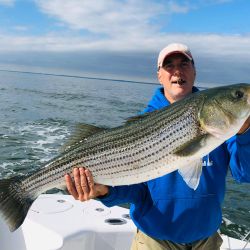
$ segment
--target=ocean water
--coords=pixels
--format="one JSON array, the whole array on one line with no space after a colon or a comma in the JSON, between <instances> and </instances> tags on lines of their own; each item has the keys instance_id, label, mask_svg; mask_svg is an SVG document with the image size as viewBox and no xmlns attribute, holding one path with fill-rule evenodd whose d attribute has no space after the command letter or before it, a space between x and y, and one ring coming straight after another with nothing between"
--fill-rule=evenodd
<instances>
[{"instance_id":1,"label":"ocean water","mask_svg":"<svg viewBox=\"0 0 250 250\"><path fill-rule=\"evenodd\" d=\"M103 127L114 127L120 125L129 117L136 115L144 108L154 92L157 86L153 84L146 84L135 82L117 81L97 79L78 78L52 75L24 73L0 71L0 178L5 178L15 175L23 175L39 168L45 162L57 155L62 145L66 142L70 135L74 130L76 124L81 123L87 123ZM224 217L221 230L225 233L238 238L242 238L250 229L250 193L248 184L236 184L229 175L227 183L227 191L223 208ZM206 223L205 218L201 223Z\"/></svg>"}]
</instances>

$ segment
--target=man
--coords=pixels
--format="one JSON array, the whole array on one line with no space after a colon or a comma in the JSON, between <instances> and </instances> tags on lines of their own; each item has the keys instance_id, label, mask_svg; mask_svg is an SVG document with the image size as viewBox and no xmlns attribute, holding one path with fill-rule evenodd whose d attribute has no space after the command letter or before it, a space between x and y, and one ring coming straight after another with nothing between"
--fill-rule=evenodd
<instances>
[{"instance_id":1,"label":"man","mask_svg":"<svg viewBox=\"0 0 250 250\"><path fill-rule=\"evenodd\" d=\"M224 198L226 177L229 164L233 177L240 182L250 182L250 129L248 130L250 123L249 118L240 130L238 134L230 139L203 158L203 169L199 185L195 191L187 186L177 171L144 183L127 186L110 187L94 183L91 173L85 168L74 169L74 183L68 174L65 178L69 192L76 199L83 201L93 198L99 198L105 205L110 206L125 203L131 203L130 214L138 230L132 245L132 249L150 249L154 250L171 249L194 249L215 250L220 248L222 241L217 231L222 221L221 206ZM194 85L196 73L193 57L187 46L182 44L170 44L161 51L158 58L158 79L162 86L158 89L144 112L150 112L167 106L199 90Z\"/></svg>"}]
</instances>

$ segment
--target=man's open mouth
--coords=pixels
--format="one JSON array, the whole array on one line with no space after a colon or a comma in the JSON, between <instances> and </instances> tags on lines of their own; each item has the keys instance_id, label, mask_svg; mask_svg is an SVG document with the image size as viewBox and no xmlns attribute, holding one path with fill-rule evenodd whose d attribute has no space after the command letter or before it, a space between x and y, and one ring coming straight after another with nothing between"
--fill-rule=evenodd
<instances>
[{"instance_id":1,"label":"man's open mouth","mask_svg":"<svg viewBox=\"0 0 250 250\"><path fill-rule=\"evenodd\" d=\"M183 85L186 81L182 79L177 79L176 81L172 81L172 84L176 84Z\"/></svg>"}]
</instances>

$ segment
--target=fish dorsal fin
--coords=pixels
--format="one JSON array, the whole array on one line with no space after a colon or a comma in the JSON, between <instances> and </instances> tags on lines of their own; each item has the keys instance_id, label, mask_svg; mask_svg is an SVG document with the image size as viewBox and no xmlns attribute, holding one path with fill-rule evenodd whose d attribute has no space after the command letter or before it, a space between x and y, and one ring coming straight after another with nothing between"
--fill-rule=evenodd
<instances>
[{"instance_id":1,"label":"fish dorsal fin","mask_svg":"<svg viewBox=\"0 0 250 250\"><path fill-rule=\"evenodd\" d=\"M148 113L144 113L146 114L142 114L140 115L134 116L127 118L125 124L134 123L132 122L138 121L144 118L145 117L146 117L150 114Z\"/></svg>"},{"instance_id":2,"label":"fish dorsal fin","mask_svg":"<svg viewBox=\"0 0 250 250\"><path fill-rule=\"evenodd\" d=\"M125 124L132 123L136 121L142 120L143 119L151 115L153 114L151 113L157 113L160 111L158 110L154 110L156 111L149 112L142 114L140 114L136 116L134 116L127 118Z\"/></svg>"},{"instance_id":3,"label":"fish dorsal fin","mask_svg":"<svg viewBox=\"0 0 250 250\"><path fill-rule=\"evenodd\" d=\"M183 167L178 170L179 174L181 175L183 179L189 187L195 190L196 190L199 184L200 178L202 171L202 159L199 159L195 161L190 163Z\"/></svg>"},{"instance_id":4,"label":"fish dorsal fin","mask_svg":"<svg viewBox=\"0 0 250 250\"><path fill-rule=\"evenodd\" d=\"M75 130L66 143L62 146L61 151L63 152L67 151L73 147L75 147L76 146L87 138L99 132L106 130L106 128L101 128L93 125L82 123L80 123L75 126Z\"/></svg>"}]
</instances>

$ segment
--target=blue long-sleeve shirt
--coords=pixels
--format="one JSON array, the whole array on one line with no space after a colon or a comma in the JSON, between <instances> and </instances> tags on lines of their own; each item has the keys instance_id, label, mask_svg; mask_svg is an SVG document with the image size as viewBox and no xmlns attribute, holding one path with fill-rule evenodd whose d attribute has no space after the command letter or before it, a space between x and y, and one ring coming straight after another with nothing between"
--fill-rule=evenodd
<instances>
[{"instance_id":1,"label":"blue long-sleeve shirt","mask_svg":"<svg viewBox=\"0 0 250 250\"><path fill-rule=\"evenodd\" d=\"M131 203L130 214L133 221L139 230L152 237L164 240L170 240L177 243L188 243L208 237L217 231L222 221L222 216L221 205L224 199L225 191L226 176L229 168L231 171L232 175L237 182L250 182L250 129L242 135L235 135L203 158L203 168L198 188L195 190L189 188L177 171L171 173L144 183L126 186L110 187L109 194L100 200L107 206L111 206L126 203ZM144 112L150 112L164 107L170 105L164 94L164 90L161 86L156 92ZM198 90L194 86L193 93Z\"/></svg>"}]
</instances>

